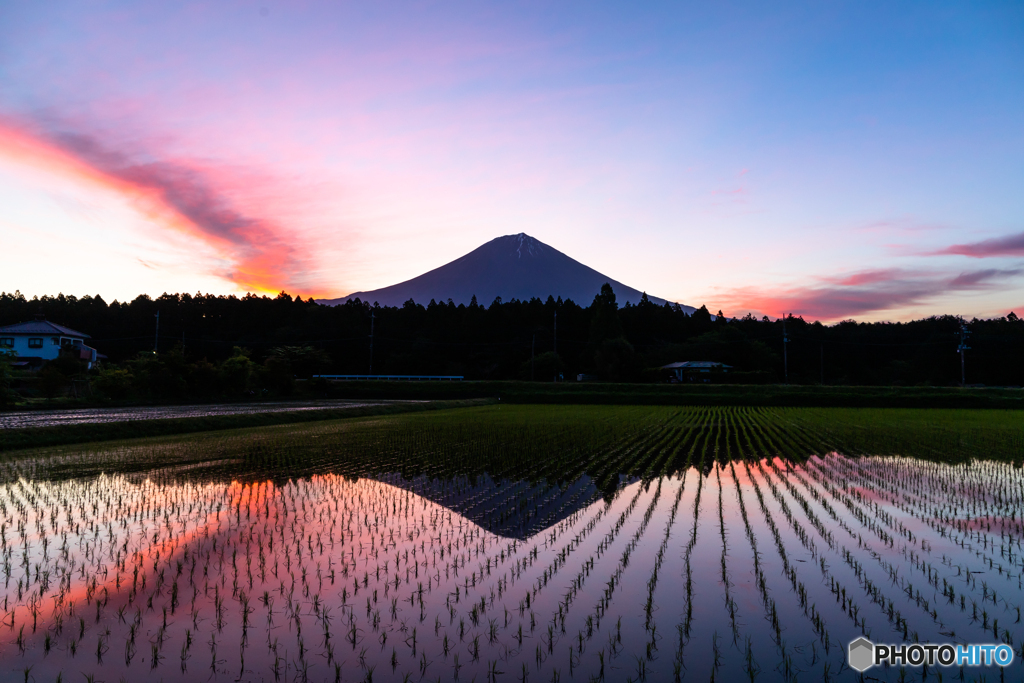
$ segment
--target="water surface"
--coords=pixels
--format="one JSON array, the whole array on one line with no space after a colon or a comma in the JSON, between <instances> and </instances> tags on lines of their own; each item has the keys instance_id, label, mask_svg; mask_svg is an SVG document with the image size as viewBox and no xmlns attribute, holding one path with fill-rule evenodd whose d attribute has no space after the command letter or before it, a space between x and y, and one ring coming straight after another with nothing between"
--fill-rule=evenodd
<instances>
[{"instance_id":1,"label":"water surface","mask_svg":"<svg viewBox=\"0 0 1024 683\"><path fill-rule=\"evenodd\" d=\"M559 484L474 477L407 479L396 473L358 479L331 472L282 481L224 482L221 477L118 475L48 482L20 480L0 487L4 620L0 645L6 680L78 679L113 680L157 676L165 680L419 680L667 680L784 680L853 675L844 665L846 643L864 633L878 642L1021 641L1021 470L993 463L951 466L891 457L853 458L831 454L796 465L777 459L731 462L641 481L625 481L609 500L588 478ZM898 672L871 671L882 680L898 680Z\"/></svg>"},{"instance_id":2,"label":"water surface","mask_svg":"<svg viewBox=\"0 0 1024 683\"><path fill-rule=\"evenodd\" d=\"M0 412L0 429L13 429L33 427L44 427L90 423L105 423L126 421L218 416L225 415L250 414L349 408L384 405L396 402L387 401L312 400L247 403L203 404L167 406L139 406L120 408L101 408Z\"/></svg>"}]
</instances>

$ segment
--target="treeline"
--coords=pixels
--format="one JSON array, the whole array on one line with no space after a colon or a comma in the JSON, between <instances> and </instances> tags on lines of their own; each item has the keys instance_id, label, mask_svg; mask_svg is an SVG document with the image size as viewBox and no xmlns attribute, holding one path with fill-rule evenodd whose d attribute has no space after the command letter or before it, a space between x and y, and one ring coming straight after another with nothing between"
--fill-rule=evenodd
<instances>
[{"instance_id":1,"label":"treeline","mask_svg":"<svg viewBox=\"0 0 1024 683\"><path fill-rule=\"evenodd\" d=\"M276 297L166 294L155 299L142 295L130 302L105 302L101 297L47 296L29 299L18 293L0 295L0 326L30 320L37 315L90 335L89 344L105 355L105 380L121 393L185 396L261 392L288 393L293 379L317 374L460 374L470 379L574 380L580 372L607 381L664 381L665 375L652 369L679 360L719 361L736 369L717 381L846 385L953 385L960 384L959 317L942 316L904 323L858 323L851 320L828 326L793 316L785 321L786 348L782 320L712 314L704 307L689 315L677 306L650 303L618 306L608 285L586 306L555 298L462 305L433 302L388 308L356 300L333 308L282 293ZM966 359L967 384L1024 385L1024 323L1011 313L1005 318L966 321L970 334Z\"/></svg>"}]
</instances>

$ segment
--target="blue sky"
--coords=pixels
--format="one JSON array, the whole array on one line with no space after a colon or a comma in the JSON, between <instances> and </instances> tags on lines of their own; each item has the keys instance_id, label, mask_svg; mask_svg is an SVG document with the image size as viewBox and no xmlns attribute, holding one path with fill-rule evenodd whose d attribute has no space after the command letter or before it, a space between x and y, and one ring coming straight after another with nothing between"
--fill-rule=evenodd
<instances>
[{"instance_id":1,"label":"blue sky","mask_svg":"<svg viewBox=\"0 0 1024 683\"><path fill-rule=\"evenodd\" d=\"M813 319L906 319L945 313L991 317L1024 307L1024 6L1019 3L735 3L630 5L606 3L285 3L260 1L215 3L9 3L0 9L0 240L0 290L130 298L139 293L279 291L329 297L389 285L436 267L501 234L526 232L620 281L658 296L737 315L798 313Z\"/></svg>"}]
</instances>

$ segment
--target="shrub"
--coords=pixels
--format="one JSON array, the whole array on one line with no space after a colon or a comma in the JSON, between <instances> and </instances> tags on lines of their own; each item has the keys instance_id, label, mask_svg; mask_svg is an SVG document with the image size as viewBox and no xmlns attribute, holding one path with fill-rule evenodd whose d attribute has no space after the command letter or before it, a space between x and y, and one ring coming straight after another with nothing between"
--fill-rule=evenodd
<instances>
[{"instance_id":1,"label":"shrub","mask_svg":"<svg viewBox=\"0 0 1024 683\"><path fill-rule=\"evenodd\" d=\"M249 359L247 351L239 347L235 347L234 354L221 365L220 370L221 382L225 393L236 394L244 394L250 387L255 364Z\"/></svg>"},{"instance_id":2,"label":"shrub","mask_svg":"<svg viewBox=\"0 0 1024 683\"><path fill-rule=\"evenodd\" d=\"M69 379L58 369L54 365L48 364L39 372L38 379L38 386L44 397L48 399L52 399L63 393L69 384Z\"/></svg>"},{"instance_id":3,"label":"shrub","mask_svg":"<svg viewBox=\"0 0 1024 683\"><path fill-rule=\"evenodd\" d=\"M130 395L135 378L129 370L120 368L101 368L93 378L91 384L93 389L102 396L110 399L119 400L125 399Z\"/></svg>"},{"instance_id":4,"label":"shrub","mask_svg":"<svg viewBox=\"0 0 1024 683\"><path fill-rule=\"evenodd\" d=\"M632 345L623 337L602 341L595 352L594 361L596 372L603 380L615 382L629 381L638 373L637 358Z\"/></svg>"},{"instance_id":5,"label":"shrub","mask_svg":"<svg viewBox=\"0 0 1024 683\"><path fill-rule=\"evenodd\" d=\"M0 349L0 406L5 405L14 399L14 394L11 389L12 375L12 362L15 357L13 353L4 349Z\"/></svg>"},{"instance_id":6,"label":"shrub","mask_svg":"<svg viewBox=\"0 0 1024 683\"><path fill-rule=\"evenodd\" d=\"M295 381L290 364L286 359L276 356L271 356L265 362L260 371L260 380L263 387L281 395L289 395L293 393L295 386Z\"/></svg>"}]
</instances>

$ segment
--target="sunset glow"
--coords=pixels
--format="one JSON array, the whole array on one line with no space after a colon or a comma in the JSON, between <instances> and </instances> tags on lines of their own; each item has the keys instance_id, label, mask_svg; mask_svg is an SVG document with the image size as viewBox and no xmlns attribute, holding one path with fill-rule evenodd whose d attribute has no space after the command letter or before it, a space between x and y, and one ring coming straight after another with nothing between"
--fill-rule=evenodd
<instances>
[{"instance_id":1,"label":"sunset glow","mask_svg":"<svg viewBox=\"0 0 1024 683\"><path fill-rule=\"evenodd\" d=\"M810 319L896 320L938 314L998 316L1024 305L1024 202L1019 114L1024 104L1024 9L1012 3L938 9L927 4L709 8L675 6L622 7L448 4L442 6L248 3L60 3L7 7L0 19L0 290L27 294L100 294L109 300L164 292L277 293L330 298L398 283L452 260L499 235L527 233L607 275L658 297L737 315L802 315Z\"/></svg>"}]
</instances>

